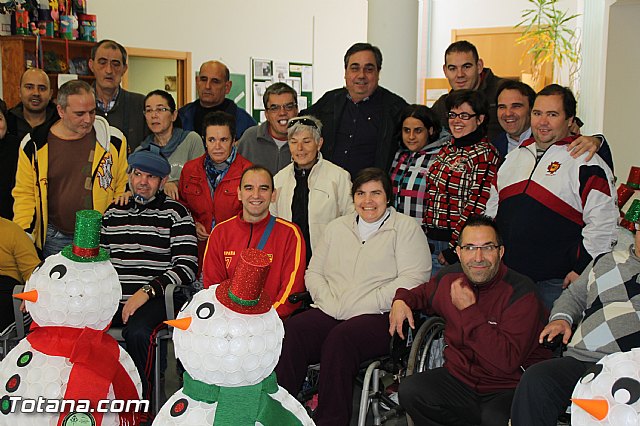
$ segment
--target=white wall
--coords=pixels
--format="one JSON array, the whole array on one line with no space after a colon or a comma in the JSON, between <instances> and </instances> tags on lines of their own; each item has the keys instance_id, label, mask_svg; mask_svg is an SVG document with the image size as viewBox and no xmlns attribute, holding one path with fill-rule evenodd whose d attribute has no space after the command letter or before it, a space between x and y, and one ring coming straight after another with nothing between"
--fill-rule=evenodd
<instances>
[{"instance_id":1,"label":"white wall","mask_svg":"<svg viewBox=\"0 0 640 426\"><path fill-rule=\"evenodd\" d=\"M427 54L427 77L444 77L442 67L444 60L444 52L451 42L451 30L456 29L513 26L521 21L522 10L531 8L531 4L525 0L422 0L426 3L431 2L430 8L431 16L426 18L430 28L429 38L430 42ZM557 8L569 10L569 14L575 14L578 0L560 0ZM491 68L491 63L485 65ZM479 53L482 58L482 52Z\"/></svg>"},{"instance_id":2,"label":"white wall","mask_svg":"<svg viewBox=\"0 0 640 426\"><path fill-rule=\"evenodd\" d=\"M233 73L246 73L248 86L250 82L250 57L309 62L314 63L314 100L319 98L325 91L342 86L344 82L343 54L350 45L358 41L366 41L367 31L367 0L267 0L194 0L184 1L156 0L90 0L88 4L89 13L97 14L98 38L112 38L126 46L184 51L191 51L195 72L201 63L210 59L218 59L225 63Z\"/></svg>"},{"instance_id":3,"label":"white wall","mask_svg":"<svg viewBox=\"0 0 640 426\"><path fill-rule=\"evenodd\" d=\"M609 27L607 51L605 95L604 104L604 132L612 148L616 173L620 182L625 182L631 165L640 166L640 150L638 141L639 137L634 124L638 119L638 99L640 99L640 86L637 82L637 75L636 70L640 69L640 51L637 46L640 35L640 1L619 1L609 9Z\"/></svg>"}]
</instances>

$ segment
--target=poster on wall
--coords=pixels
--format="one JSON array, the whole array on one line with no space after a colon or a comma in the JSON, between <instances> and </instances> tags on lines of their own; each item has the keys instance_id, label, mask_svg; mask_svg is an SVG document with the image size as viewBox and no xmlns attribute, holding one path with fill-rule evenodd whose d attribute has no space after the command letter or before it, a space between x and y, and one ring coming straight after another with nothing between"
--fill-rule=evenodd
<instances>
[{"instance_id":1,"label":"poster on wall","mask_svg":"<svg viewBox=\"0 0 640 426\"><path fill-rule=\"evenodd\" d=\"M254 59L253 64L253 76L254 80L260 79L264 80L265 79L271 79L273 75L272 65L272 61L263 59Z\"/></svg>"},{"instance_id":2,"label":"poster on wall","mask_svg":"<svg viewBox=\"0 0 640 426\"><path fill-rule=\"evenodd\" d=\"M246 109L247 105L246 84L246 78L245 74L239 74L231 73L230 78L232 85L229 93L226 97L234 101L239 108Z\"/></svg>"},{"instance_id":3,"label":"poster on wall","mask_svg":"<svg viewBox=\"0 0 640 426\"><path fill-rule=\"evenodd\" d=\"M312 64L307 63L278 60L251 58L252 80L251 88L252 102L252 115L255 120L262 123L265 119L264 110L263 95L268 87L275 82L280 82L285 83L294 89L297 94L298 110L306 109L312 102L313 72Z\"/></svg>"}]
</instances>

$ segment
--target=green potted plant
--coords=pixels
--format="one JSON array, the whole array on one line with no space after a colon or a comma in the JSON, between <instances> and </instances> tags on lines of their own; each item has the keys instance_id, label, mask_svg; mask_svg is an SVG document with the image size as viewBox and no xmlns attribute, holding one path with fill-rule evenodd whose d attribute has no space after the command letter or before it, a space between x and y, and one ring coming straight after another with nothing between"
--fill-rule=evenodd
<instances>
[{"instance_id":1,"label":"green potted plant","mask_svg":"<svg viewBox=\"0 0 640 426\"><path fill-rule=\"evenodd\" d=\"M546 63L551 67L551 75L554 79L553 70L554 65L562 66L567 62L572 74L576 72L580 57L576 33L569 25L580 15L576 14L569 15L567 11L559 10L557 6L558 0L528 0L532 7L522 11L522 21L517 24L516 28L523 28L522 35L517 39L518 43L525 44L529 46L524 59L530 59L532 66L534 85L543 84L543 69Z\"/></svg>"}]
</instances>

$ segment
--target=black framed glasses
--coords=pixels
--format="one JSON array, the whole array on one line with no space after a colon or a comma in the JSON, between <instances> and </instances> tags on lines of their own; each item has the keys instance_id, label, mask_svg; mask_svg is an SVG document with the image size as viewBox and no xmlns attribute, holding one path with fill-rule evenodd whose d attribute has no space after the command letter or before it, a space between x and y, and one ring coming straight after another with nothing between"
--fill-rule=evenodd
<instances>
[{"instance_id":1,"label":"black framed glasses","mask_svg":"<svg viewBox=\"0 0 640 426\"><path fill-rule=\"evenodd\" d=\"M485 245L481 245L483 246L475 245L468 245L460 246L460 248L463 252L468 253L475 253L479 250L483 253L489 253L494 251L500 248L502 246L498 245L492 244L489 244Z\"/></svg>"},{"instance_id":2,"label":"black framed glasses","mask_svg":"<svg viewBox=\"0 0 640 426\"><path fill-rule=\"evenodd\" d=\"M277 112L281 110L282 109L288 112L292 111L297 107L297 103L293 102L285 104L280 105L276 104L271 105L266 109L270 112Z\"/></svg>"},{"instance_id":3,"label":"black framed glasses","mask_svg":"<svg viewBox=\"0 0 640 426\"><path fill-rule=\"evenodd\" d=\"M468 120L472 118L477 116L479 114L470 114L466 112L457 113L450 111L449 111L447 115L449 119L454 119L458 117L462 120Z\"/></svg>"},{"instance_id":4,"label":"black framed glasses","mask_svg":"<svg viewBox=\"0 0 640 426\"><path fill-rule=\"evenodd\" d=\"M316 123L312 120L307 118L299 118L295 117L295 118L290 119L287 125L287 128L291 128L294 125L298 123L312 127L316 129L318 129L318 127Z\"/></svg>"}]
</instances>

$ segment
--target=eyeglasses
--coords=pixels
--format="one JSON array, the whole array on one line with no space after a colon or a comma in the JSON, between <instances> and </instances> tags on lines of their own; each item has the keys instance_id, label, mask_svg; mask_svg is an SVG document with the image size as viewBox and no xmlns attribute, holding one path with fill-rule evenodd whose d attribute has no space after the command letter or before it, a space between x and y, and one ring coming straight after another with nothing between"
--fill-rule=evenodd
<instances>
[{"instance_id":1,"label":"eyeglasses","mask_svg":"<svg viewBox=\"0 0 640 426\"><path fill-rule=\"evenodd\" d=\"M316 123L312 120L307 118L294 118L290 119L287 125L287 129L292 127L296 124L298 123L312 127L316 129L318 129L318 127Z\"/></svg>"},{"instance_id":2,"label":"eyeglasses","mask_svg":"<svg viewBox=\"0 0 640 426\"><path fill-rule=\"evenodd\" d=\"M158 107L160 108L152 109L146 109L142 112L146 115L150 115L156 113L160 114L161 113L167 112L171 112L171 109L167 107Z\"/></svg>"},{"instance_id":3,"label":"eyeglasses","mask_svg":"<svg viewBox=\"0 0 640 426\"><path fill-rule=\"evenodd\" d=\"M292 111L297 107L297 103L293 102L281 105L275 104L270 105L267 109L270 112L277 112L283 109L288 112Z\"/></svg>"},{"instance_id":4,"label":"eyeglasses","mask_svg":"<svg viewBox=\"0 0 640 426\"><path fill-rule=\"evenodd\" d=\"M450 119L454 119L458 117L462 120L468 120L472 118L477 116L479 114L470 114L466 112L457 113L453 112L449 111L451 112L448 112L448 118Z\"/></svg>"},{"instance_id":5,"label":"eyeglasses","mask_svg":"<svg viewBox=\"0 0 640 426\"><path fill-rule=\"evenodd\" d=\"M489 245L484 245L480 246L476 245L468 245L460 246L460 248L463 252L468 253L474 253L478 250L479 250L483 253L489 253L494 251L500 248L502 246L493 244L487 244Z\"/></svg>"}]
</instances>

